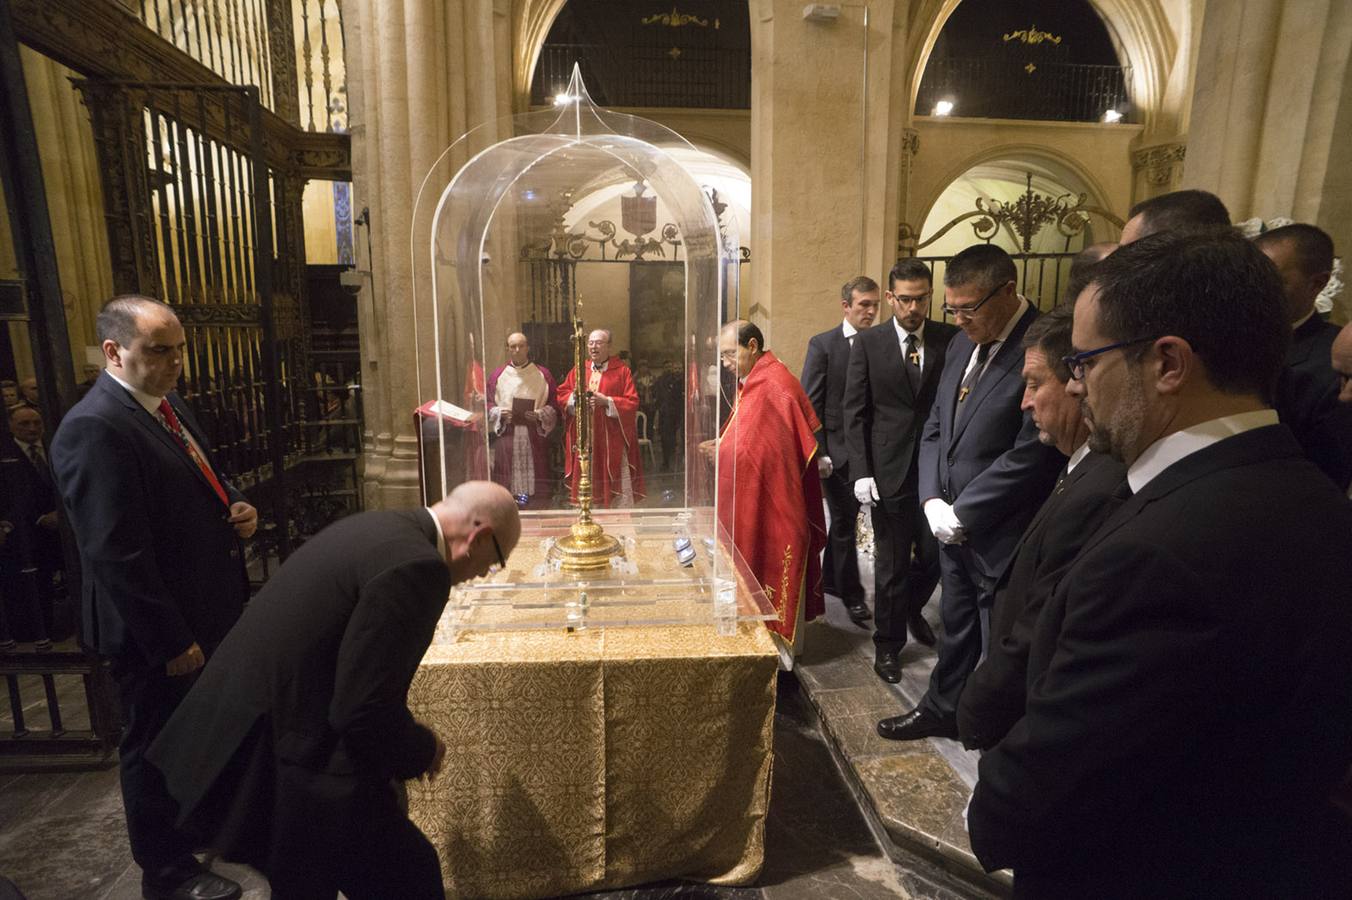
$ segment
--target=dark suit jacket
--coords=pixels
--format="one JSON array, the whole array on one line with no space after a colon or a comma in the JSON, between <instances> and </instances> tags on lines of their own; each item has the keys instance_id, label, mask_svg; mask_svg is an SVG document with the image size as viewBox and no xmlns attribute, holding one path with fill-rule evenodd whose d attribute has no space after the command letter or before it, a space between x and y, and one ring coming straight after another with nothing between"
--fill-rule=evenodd
<instances>
[{"instance_id":1,"label":"dark suit jacket","mask_svg":"<svg viewBox=\"0 0 1352 900\"><path fill-rule=\"evenodd\" d=\"M78 544L82 575L83 641L101 654L122 658L126 664L157 667L184 652L195 640L209 653L239 616L248 590L239 539L228 521L228 511L182 445L119 384L105 374L63 420L53 440L50 455L58 490ZM203 436L183 402L172 394L169 400L181 422L211 459ZM236 489L224 484L232 502L244 499Z\"/></svg>"},{"instance_id":2,"label":"dark suit jacket","mask_svg":"<svg viewBox=\"0 0 1352 900\"><path fill-rule=\"evenodd\" d=\"M845 437L845 424L842 406L851 347L841 324L812 337L809 341L800 381L822 426L817 435L819 452L831 458L834 470L845 473L848 467L849 451ZM842 477L853 478L853 473L847 473Z\"/></svg>"},{"instance_id":3,"label":"dark suit jacket","mask_svg":"<svg viewBox=\"0 0 1352 900\"><path fill-rule=\"evenodd\" d=\"M15 549L26 545L32 560L40 569L50 571L61 568L61 548L58 533L37 524L38 518L57 509L57 499L50 471L43 475L13 437L0 438L0 476L8 485L8 505L0 514L0 518L10 521L17 531L24 531L23 539L15 538ZM2 555L9 556L11 548L7 542Z\"/></svg>"},{"instance_id":4,"label":"dark suit jacket","mask_svg":"<svg viewBox=\"0 0 1352 900\"><path fill-rule=\"evenodd\" d=\"M357 783L414 778L427 770L435 753L435 737L415 720L405 705L408 687L431 640L451 587L449 568L437 551L435 525L429 512L420 510L364 512L339 521L306 543L271 578L213 656L148 753L150 760L164 772L169 791L179 803L181 816L208 834L218 835L233 858L262 862L270 842L271 801L278 767L286 763L312 773L343 777L346 791L356 797Z\"/></svg>"},{"instance_id":5,"label":"dark suit jacket","mask_svg":"<svg viewBox=\"0 0 1352 900\"><path fill-rule=\"evenodd\" d=\"M1331 364L1331 346L1339 331L1338 327L1322 320L1316 314L1293 332L1286 359L1286 367L1278 382L1274 404L1282 422L1289 426L1310 459L1345 492L1352 481L1352 405L1338 402L1340 381Z\"/></svg>"},{"instance_id":6,"label":"dark suit jacket","mask_svg":"<svg viewBox=\"0 0 1352 900\"><path fill-rule=\"evenodd\" d=\"M955 325L929 320L924 327L924 375L918 395L910 385L896 326L892 320L857 335L850 355L843 400L845 442L848 449L849 472L852 479L874 477L881 497L898 496L916 461L919 436L934 401L949 342L958 330Z\"/></svg>"},{"instance_id":7,"label":"dark suit jacket","mask_svg":"<svg viewBox=\"0 0 1352 900\"><path fill-rule=\"evenodd\" d=\"M1030 649L1027 712L998 746L983 756L969 814L971 847L986 869L1013 867L1017 895L1123 897L1317 897L1310 881L1327 852L1317 833L1329 807L1327 797L1352 760L1352 656L1346 646L1352 627L1352 554L1347 553L1352 507L1305 458L1287 428L1273 425L1223 440L1170 466L1111 515L1065 573L1039 619Z\"/></svg>"},{"instance_id":8,"label":"dark suit jacket","mask_svg":"<svg viewBox=\"0 0 1352 900\"><path fill-rule=\"evenodd\" d=\"M935 400L921 438L919 480L921 502L938 497L950 503L967 533L966 545L990 589L1004 572L1020 536L1050 490L1066 459L1057 449L1040 444L1032 418L1019 409L1024 390L1022 338L1039 311L1030 305L992 360L965 403L973 405L959 429L955 429L957 397L965 369L976 347L962 331L951 340Z\"/></svg>"},{"instance_id":9,"label":"dark suit jacket","mask_svg":"<svg viewBox=\"0 0 1352 900\"><path fill-rule=\"evenodd\" d=\"M960 735L967 748L988 749L996 744L1024 714L1029 646L1035 623L1047 599L1079 551L1115 506L1109 495L1126 478L1125 466L1110 457L1092 452L1060 480L1022 536L1013 559L996 590L991 620L988 654L966 682L956 710Z\"/></svg>"}]
</instances>

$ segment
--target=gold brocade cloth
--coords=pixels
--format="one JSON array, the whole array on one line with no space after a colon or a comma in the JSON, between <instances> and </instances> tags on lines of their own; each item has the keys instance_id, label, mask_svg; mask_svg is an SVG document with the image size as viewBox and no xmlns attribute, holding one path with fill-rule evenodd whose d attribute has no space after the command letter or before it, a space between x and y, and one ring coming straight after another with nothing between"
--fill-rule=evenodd
<instances>
[{"instance_id":1,"label":"gold brocade cloth","mask_svg":"<svg viewBox=\"0 0 1352 900\"><path fill-rule=\"evenodd\" d=\"M772 733L777 657L770 635L759 622L741 623L735 636L719 637L711 626L468 633L457 642L432 645L410 687L409 709L447 744L444 770L434 782L408 782L410 816L438 850L448 896L482 898L548 897L678 877L724 884L745 884L755 880L762 866L772 758Z\"/></svg>"}]
</instances>

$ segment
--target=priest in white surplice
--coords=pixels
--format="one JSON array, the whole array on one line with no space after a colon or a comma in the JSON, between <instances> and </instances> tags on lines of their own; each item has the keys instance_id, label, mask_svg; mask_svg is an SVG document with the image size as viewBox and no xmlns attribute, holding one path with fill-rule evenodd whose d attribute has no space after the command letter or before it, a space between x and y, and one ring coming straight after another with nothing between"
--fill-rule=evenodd
<instances>
[{"instance_id":1,"label":"priest in white surplice","mask_svg":"<svg viewBox=\"0 0 1352 900\"><path fill-rule=\"evenodd\" d=\"M493 480L507 487L527 509L551 507L555 480L548 464L548 437L561 419L555 403L556 382L549 370L530 361L528 340L523 333L512 333L507 340L508 362L492 373L487 384L489 403L489 424L495 437L493 444Z\"/></svg>"}]
</instances>

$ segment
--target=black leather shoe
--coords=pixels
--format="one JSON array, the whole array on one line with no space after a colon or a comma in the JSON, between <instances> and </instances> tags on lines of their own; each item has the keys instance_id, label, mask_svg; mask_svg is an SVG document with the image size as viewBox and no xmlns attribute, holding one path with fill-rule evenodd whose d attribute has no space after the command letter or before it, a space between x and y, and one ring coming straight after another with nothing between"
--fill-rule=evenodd
<instances>
[{"instance_id":1,"label":"black leather shoe","mask_svg":"<svg viewBox=\"0 0 1352 900\"><path fill-rule=\"evenodd\" d=\"M908 628L916 640L925 646L934 647L936 643L936 637L932 629L921 613L917 612L908 617Z\"/></svg>"},{"instance_id":2,"label":"black leather shoe","mask_svg":"<svg viewBox=\"0 0 1352 900\"><path fill-rule=\"evenodd\" d=\"M242 894L241 886L237 883L208 871L202 871L177 884L166 887L162 885L157 886L144 879L142 883L142 895L145 900L238 900Z\"/></svg>"},{"instance_id":3,"label":"black leather shoe","mask_svg":"<svg viewBox=\"0 0 1352 900\"><path fill-rule=\"evenodd\" d=\"M899 651L890 651L880 650L875 653L874 671L883 681L894 684L900 682L901 672L901 665L899 659Z\"/></svg>"},{"instance_id":4,"label":"black leather shoe","mask_svg":"<svg viewBox=\"0 0 1352 900\"><path fill-rule=\"evenodd\" d=\"M877 724L877 733L885 739L902 741L922 739L928 737L943 737L956 739L958 735L956 720L941 718L923 707L919 707L903 715L882 719Z\"/></svg>"},{"instance_id":5,"label":"black leather shoe","mask_svg":"<svg viewBox=\"0 0 1352 900\"><path fill-rule=\"evenodd\" d=\"M872 617L870 612L865 602L861 599L853 603L846 602L845 605L846 610L852 622L858 626L866 628L868 627L867 623Z\"/></svg>"}]
</instances>

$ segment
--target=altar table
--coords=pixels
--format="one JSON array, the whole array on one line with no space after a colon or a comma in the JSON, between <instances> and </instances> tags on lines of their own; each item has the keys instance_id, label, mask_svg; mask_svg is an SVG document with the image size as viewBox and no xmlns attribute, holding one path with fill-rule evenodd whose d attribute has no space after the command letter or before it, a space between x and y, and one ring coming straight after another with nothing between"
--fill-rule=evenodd
<instances>
[{"instance_id":1,"label":"altar table","mask_svg":"<svg viewBox=\"0 0 1352 900\"><path fill-rule=\"evenodd\" d=\"M410 816L437 848L449 897L532 898L626 886L677 877L730 885L751 883L760 872L771 775L774 698L778 657L769 634L759 622L739 624L737 634L720 638L711 626L594 629L581 631L469 632L454 643L434 642L411 684L408 707L447 744L444 768L436 780L408 782Z\"/></svg>"}]
</instances>

